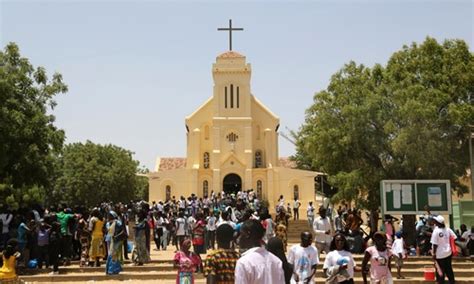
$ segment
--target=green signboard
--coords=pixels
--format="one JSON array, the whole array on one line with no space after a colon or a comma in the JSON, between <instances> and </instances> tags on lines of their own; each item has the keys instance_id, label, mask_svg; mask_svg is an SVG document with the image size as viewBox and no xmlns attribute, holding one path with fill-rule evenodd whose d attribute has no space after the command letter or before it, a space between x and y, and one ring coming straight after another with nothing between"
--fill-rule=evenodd
<instances>
[{"instance_id":1,"label":"green signboard","mask_svg":"<svg viewBox=\"0 0 474 284\"><path fill-rule=\"evenodd\" d=\"M381 183L381 197L383 214L423 214L425 211L425 206L428 206L433 213L440 214L452 214L451 203L450 184L449 180L383 180Z\"/></svg>"}]
</instances>

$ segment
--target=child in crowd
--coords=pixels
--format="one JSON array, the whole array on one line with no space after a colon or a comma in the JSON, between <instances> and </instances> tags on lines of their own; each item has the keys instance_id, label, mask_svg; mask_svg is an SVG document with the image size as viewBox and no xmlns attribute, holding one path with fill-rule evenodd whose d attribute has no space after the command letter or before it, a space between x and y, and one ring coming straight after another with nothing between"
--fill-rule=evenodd
<instances>
[{"instance_id":1,"label":"child in crowd","mask_svg":"<svg viewBox=\"0 0 474 284\"><path fill-rule=\"evenodd\" d=\"M43 265L43 261L44 262L46 267L50 266L49 265L49 254L48 256L49 248L49 240L50 226L42 220L41 219L41 224L38 228L36 234L37 232L37 243L38 263L38 267L41 269Z\"/></svg>"},{"instance_id":2,"label":"child in crowd","mask_svg":"<svg viewBox=\"0 0 474 284\"><path fill-rule=\"evenodd\" d=\"M180 245L180 251L177 252L174 257L174 264L175 268L178 268L177 283L185 283L194 284L194 272L202 265L201 261L200 256L189 250L192 243L190 239L184 239Z\"/></svg>"},{"instance_id":3,"label":"child in crowd","mask_svg":"<svg viewBox=\"0 0 474 284\"><path fill-rule=\"evenodd\" d=\"M20 257L18 245L18 241L15 239L10 239L7 243L5 250L1 253L3 261L3 265L0 269L0 283L17 283L17 277L15 265L16 265L16 259Z\"/></svg>"},{"instance_id":4,"label":"child in crowd","mask_svg":"<svg viewBox=\"0 0 474 284\"><path fill-rule=\"evenodd\" d=\"M393 283L392 277L390 269L390 262L392 258L392 253L387 247L387 240L386 233L382 232L376 232L372 238L375 245L367 248L365 252L364 258L362 264L362 271L363 283L366 284L368 283L367 278L367 274L369 271L370 279L370 283ZM369 267L369 261L370 263L370 270Z\"/></svg>"},{"instance_id":5,"label":"child in crowd","mask_svg":"<svg viewBox=\"0 0 474 284\"><path fill-rule=\"evenodd\" d=\"M392 245L391 252L392 250L393 259L396 265L397 269L397 279L404 279L406 278L401 275L401 270L403 265L403 261L407 256L406 252L405 251L405 246L402 234L399 230L395 235L396 236L395 240Z\"/></svg>"}]
</instances>

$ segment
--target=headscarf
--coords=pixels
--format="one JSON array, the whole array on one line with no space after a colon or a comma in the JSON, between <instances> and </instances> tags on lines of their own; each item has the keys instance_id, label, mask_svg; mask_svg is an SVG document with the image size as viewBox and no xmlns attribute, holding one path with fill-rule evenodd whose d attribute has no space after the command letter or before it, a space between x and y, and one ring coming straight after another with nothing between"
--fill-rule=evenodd
<instances>
[{"instance_id":1,"label":"headscarf","mask_svg":"<svg viewBox=\"0 0 474 284\"><path fill-rule=\"evenodd\" d=\"M190 249L191 244L191 240L189 239L184 239L181 244L181 248L182 250L186 243L186 247L187 245Z\"/></svg>"},{"instance_id":2,"label":"headscarf","mask_svg":"<svg viewBox=\"0 0 474 284\"><path fill-rule=\"evenodd\" d=\"M110 212L109 210L109 214L115 219L118 219L118 216L116 212L112 210Z\"/></svg>"}]
</instances>

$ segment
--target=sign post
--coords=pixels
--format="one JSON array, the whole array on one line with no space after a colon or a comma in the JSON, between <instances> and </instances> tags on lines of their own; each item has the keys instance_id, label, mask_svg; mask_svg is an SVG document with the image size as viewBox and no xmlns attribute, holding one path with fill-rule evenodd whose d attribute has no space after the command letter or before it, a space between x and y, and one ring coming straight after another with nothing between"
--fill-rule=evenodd
<instances>
[{"instance_id":1,"label":"sign post","mask_svg":"<svg viewBox=\"0 0 474 284\"><path fill-rule=\"evenodd\" d=\"M442 214L449 215L452 213L451 192L450 180L381 180L381 188L382 214L423 214L425 211L425 206L428 206L431 211L436 214Z\"/></svg>"}]
</instances>

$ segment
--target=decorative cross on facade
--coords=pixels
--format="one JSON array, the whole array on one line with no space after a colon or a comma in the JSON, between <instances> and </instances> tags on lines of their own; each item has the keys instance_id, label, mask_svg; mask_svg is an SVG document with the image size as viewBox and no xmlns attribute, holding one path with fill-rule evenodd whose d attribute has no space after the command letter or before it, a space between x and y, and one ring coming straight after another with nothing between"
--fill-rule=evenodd
<instances>
[{"instance_id":1,"label":"decorative cross on facade","mask_svg":"<svg viewBox=\"0 0 474 284\"><path fill-rule=\"evenodd\" d=\"M232 31L242 31L245 29L241 28L232 28L232 21L233 20L229 19L229 28L218 28L218 31L229 31L229 50L232 51Z\"/></svg>"}]
</instances>

